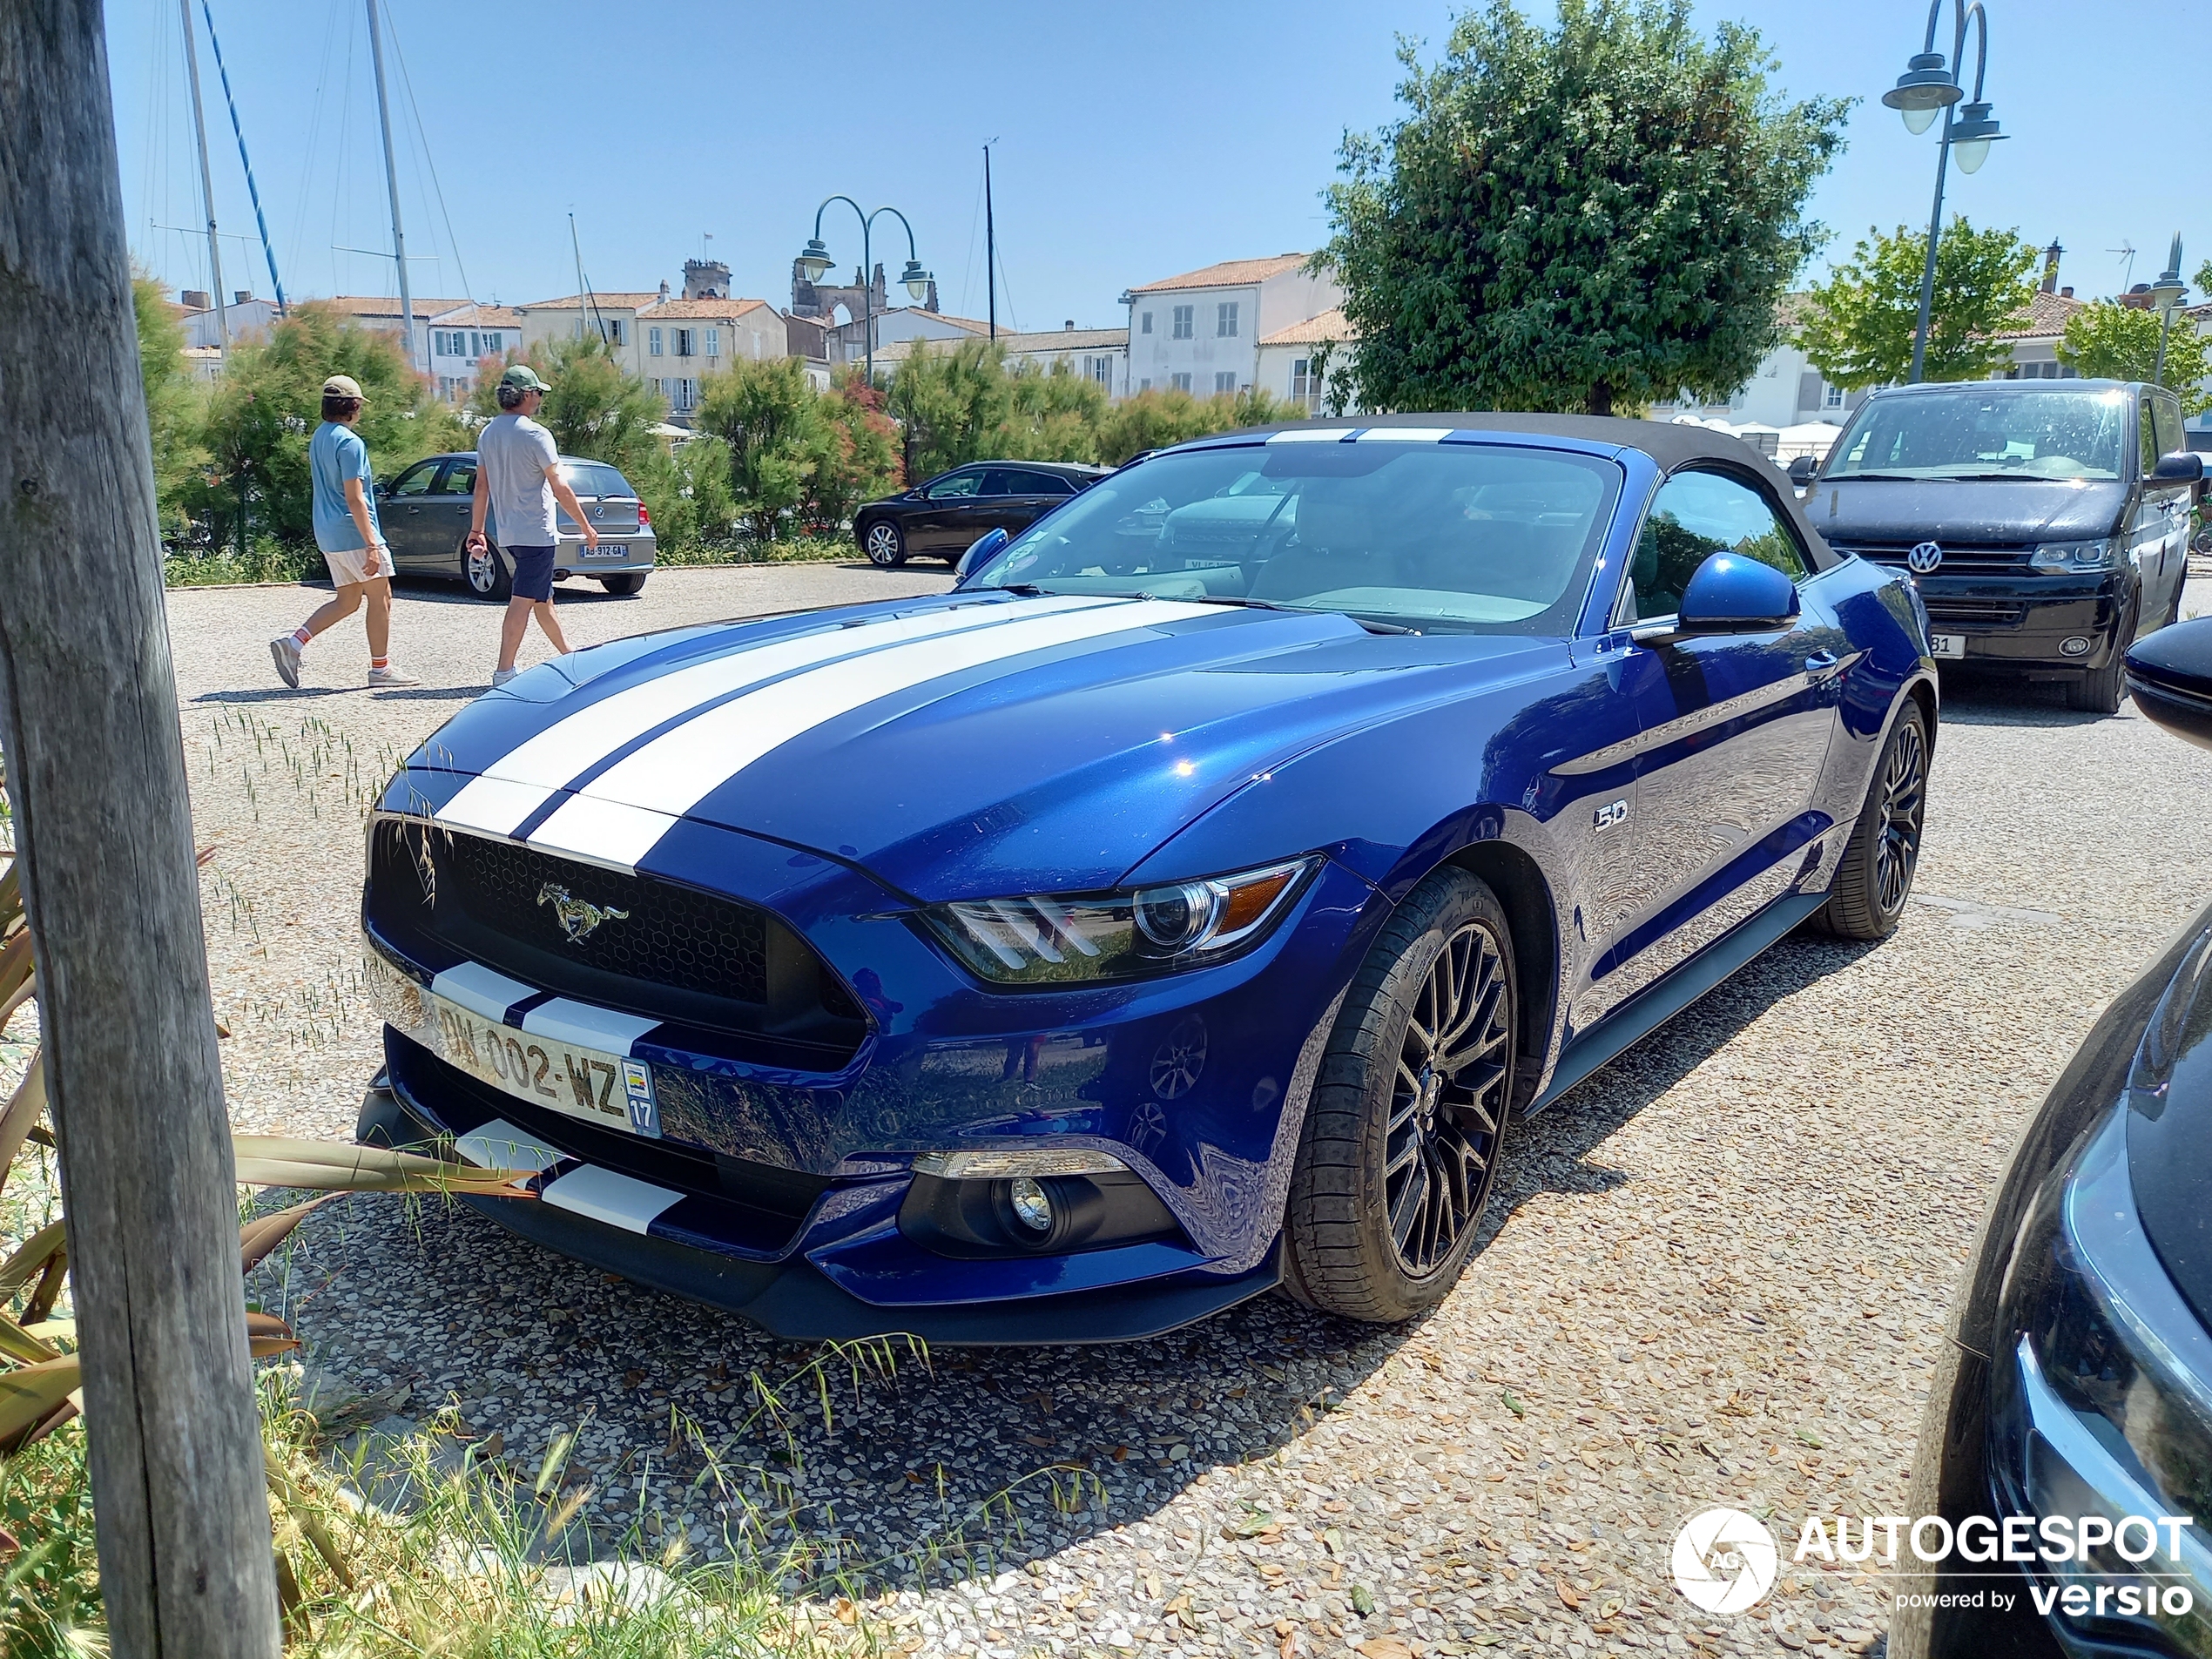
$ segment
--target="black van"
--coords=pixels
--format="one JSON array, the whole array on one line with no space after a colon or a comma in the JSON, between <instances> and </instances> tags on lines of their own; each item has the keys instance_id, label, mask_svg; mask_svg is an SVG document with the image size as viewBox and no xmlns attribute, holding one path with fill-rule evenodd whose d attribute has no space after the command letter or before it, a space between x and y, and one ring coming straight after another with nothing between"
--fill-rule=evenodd
<instances>
[{"instance_id":1,"label":"black van","mask_svg":"<svg viewBox=\"0 0 2212 1659\"><path fill-rule=\"evenodd\" d=\"M2204 476L2201 457L2186 451L2179 400L2172 390L2140 383L2079 380L1933 383L1880 390L1862 405L1817 471L1799 465L1808 517L1834 549L1912 572L1927 608L1935 657L2040 679L2065 679L2070 707L2109 713L2119 708L2123 654L2133 639L2176 619L2186 572L2191 510Z\"/></svg>"}]
</instances>

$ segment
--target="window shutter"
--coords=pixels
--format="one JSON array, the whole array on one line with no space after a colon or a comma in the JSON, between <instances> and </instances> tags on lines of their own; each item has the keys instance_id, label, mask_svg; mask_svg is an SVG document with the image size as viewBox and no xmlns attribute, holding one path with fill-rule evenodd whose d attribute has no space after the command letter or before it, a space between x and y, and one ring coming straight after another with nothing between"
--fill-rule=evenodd
<instances>
[{"instance_id":1,"label":"window shutter","mask_svg":"<svg viewBox=\"0 0 2212 1659\"><path fill-rule=\"evenodd\" d=\"M1816 371L1808 370L1801 374L1797 407L1801 409L1817 408L1821 405L1824 385L1823 376Z\"/></svg>"}]
</instances>

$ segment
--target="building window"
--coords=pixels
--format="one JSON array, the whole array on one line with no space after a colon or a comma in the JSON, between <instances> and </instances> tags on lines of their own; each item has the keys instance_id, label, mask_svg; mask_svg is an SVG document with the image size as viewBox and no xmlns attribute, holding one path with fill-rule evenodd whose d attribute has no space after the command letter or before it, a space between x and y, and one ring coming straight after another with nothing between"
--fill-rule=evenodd
<instances>
[{"instance_id":1,"label":"building window","mask_svg":"<svg viewBox=\"0 0 2212 1659\"><path fill-rule=\"evenodd\" d=\"M670 377L659 381L660 388L675 412L688 412L697 405L698 381L694 378Z\"/></svg>"},{"instance_id":2,"label":"building window","mask_svg":"<svg viewBox=\"0 0 2212 1659\"><path fill-rule=\"evenodd\" d=\"M1089 380L1110 390L1113 381L1114 360L1109 356L1093 356L1084 359L1084 373Z\"/></svg>"},{"instance_id":3,"label":"building window","mask_svg":"<svg viewBox=\"0 0 2212 1659\"><path fill-rule=\"evenodd\" d=\"M1217 337L1236 337L1238 333L1238 302L1220 302L1217 307Z\"/></svg>"},{"instance_id":4,"label":"building window","mask_svg":"<svg viewBox=\"0 0 2212 1659\"><path fill-rule=\"evenodd\" d=\"M1194 334L1194 305L1179 305L1172 307L1172 339L1190 339Z\"/></svg>"},{"instance_id":5,"label":"building window","mask_svg":"<svg viewBox=\"0 0 2212 1659\"><path fill-rule=\"evenodd\" d=\"M648 354L658 357L664 354L663 330L658 327L649 327L648 347Z\"/></svg>"},{"instance_id":6,"label":"building window","mask_svg":"<svg viewBox=\"0 0 2212 1659\"><path fill-rule=\"evenodd\" d=\"M1831 409L1842 408L1844 404L1844 390L1840 386L1827 384L1824 388L1824 407Z\"/></svg>"},{"instance_id":7,"label":"building window","mask_svg":"<svg viewBox=\"0 0 2212 1659\"><path fill-rule=\"evenodd\" d=\"M627 344L627 320L620 318L602 318L602 323L607 342L613 346L623 346Z\"/></svg>"},{"instance_id":8,"label":"building window","mask_svg":"<svg viewBox=\"0 0 2212 1659\"><path fill-rule=\"evenodd\" d=\"M1150 335L1153 331L1153 314L1148 311L1142 314L1140 333Z\"/></svg>"},{"instance_id":9,"label":"building window","mask_svg":"<svg viewBox=\"0 0 2212 1659\"><path fill-rule=\"evenodd\" d=\"M720 329L717 327L709 327L705 331L705 345L706 356L713 358L720 356Z\"/></svg>"},{"instance_id":10,"label":"building window","mask_svg":"<svg viewBox=\"0 0 2212 1659\"><path fill-rule=\"evenodd\" d=\"M1149 378L1144 378L1140 381L1138 388L1141 393L1146 393L1152 389L1152 381Z\"/></svg>"},{"instance_id":11,"label":"building window","mask_svg":"<svg viewBox=\"0 0 2212 1659\"><path fill-rule=\"evenodd\" d=\"M1289 393L1293 401L1303 403L1310 409L1318 410L1323 390L1322 376L1313 372L1312 359L1301 358L1291 361Z\"/></svg>"},{"instance_id":12,"label":"building window","mask_svg":"<svg viewBox=\"0 0 2212 1659\"><path fill-rule=\"evenodd\" d=\"M673 354L678 357L690 357L697 354L698 330L690 328L678 328L671 331L673 337Z\"/></svg>"},{"instance_id":13,"label":"building window","mask_svg":"<svg viewBox=\"0 0 2212 1659\"><path fill-rule=\"evenodd\" d=\"M1186 393L1191 392L1192 388L1192 374L1187 372L1171 374L1170 378L1171 388Z\"/></svg>"},{"instance_id":14,"label":"building window","mask_svg":"<svg viewBox=\"0 0 2212 1659\"><path fill-rule=\"evenodd\" d=\"M1234 371L1217 372L1214 377L1214 389L1217 395L1234 393L1237 389L1237 376Z\"/></svg>"}]
</instances>

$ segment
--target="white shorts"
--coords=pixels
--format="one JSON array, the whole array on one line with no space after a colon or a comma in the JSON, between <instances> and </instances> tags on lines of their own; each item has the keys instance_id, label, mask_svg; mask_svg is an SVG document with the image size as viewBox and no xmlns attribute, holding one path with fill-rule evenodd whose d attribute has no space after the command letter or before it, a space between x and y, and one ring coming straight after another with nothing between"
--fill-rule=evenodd
<instances>
[{"instance_id":1,"label":"white shorts","mask_svg":"<svg viewBox=\"0 0 2212 1659\"><path fill-rule=\"evenodd\" d=\"M341 586L361 583L379 577L388 577L394 574L394 566L388 546L374 550L359 549L335 550L323 550L323 555L334 583Z\"/></svg>"}]
</instances>

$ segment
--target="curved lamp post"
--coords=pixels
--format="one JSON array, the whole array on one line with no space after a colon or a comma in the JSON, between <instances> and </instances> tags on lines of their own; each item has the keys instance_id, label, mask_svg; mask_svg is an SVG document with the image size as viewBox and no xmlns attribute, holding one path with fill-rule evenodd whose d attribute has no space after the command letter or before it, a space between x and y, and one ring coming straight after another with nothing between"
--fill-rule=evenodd
<instances>
[{"instance_id":1,"label":"curved lamp post","mask_svg":"<svg viewBox=\"0 0 2212 1659\"><path fill-rule=\"evenodd\" d=\"M862 278L864 334L867 377L873 385L873 289L872 229L874 219L886 212L894 215L906 230L909 244L909 259L900 278L910 297L917 301L926 298L934 276L920 266L911 226L897 208L887 206L868 212L849 197L833 194L818 207L813 238L806 245L796 263L809 283L817 282L834 264L821 237L821 215L833 203L842 202L852 207L862 224L863 236Z\"/></svg>"},{"instance_id":2,"label":"curved lamp post","mask_svg":"<svg viewBox=\"0 0 2212 1659\"><path fill-rule=\"evenodd\" d=\"M1986 15L1979 0L1969 7L1961 0L1952 0L1954 19L1953 49L1947 69L1944 56L1933 50L1943 0L1932 0L1923 49L1910 60L1906 71L1880 101L1900 112L1909 132L1922 133L1941 115L1943 120L1934 196L1909 381L1921 382L1930 327L1946 165L1954 148L1963 173L1975 173L1987 158L1991 144L2004 138L1982 95L1987 44ZM1977 63L1973 99L1962 103L1961 69L1969 20L1977 24Z\"/></svg>"},{"instance_id":3,"label":"curved lamp post","mask_svg":"<svg viewBox=\"0 0 2212 1659\"><path fill-rule=\"evenodd\" d=\"M2182 244L2178 232L2172 239L2167 267L2150 287L2149 293L2153 307L2161 314L2162 322L2153 383L2162 386L2163 368L2175 310L2187 294L2187 287L2180 272Z\"/></svg>"}]
</instances>

